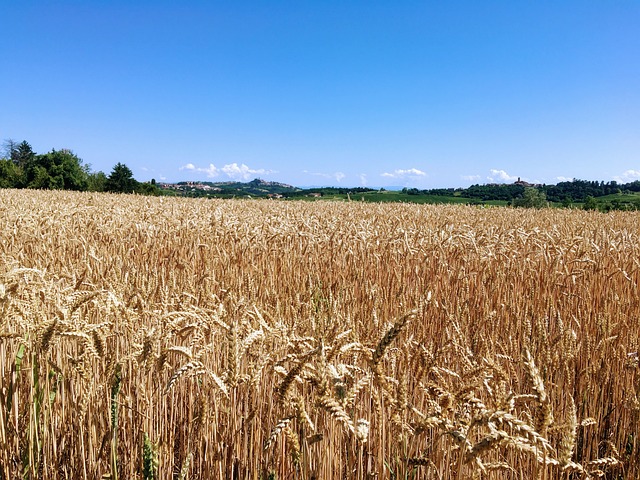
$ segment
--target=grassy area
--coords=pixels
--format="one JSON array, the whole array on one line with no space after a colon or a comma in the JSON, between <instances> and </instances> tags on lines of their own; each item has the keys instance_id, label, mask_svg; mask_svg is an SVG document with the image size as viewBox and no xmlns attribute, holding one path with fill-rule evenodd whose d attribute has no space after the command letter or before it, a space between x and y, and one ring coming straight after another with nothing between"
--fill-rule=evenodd
<instances>
[{"instance_id":1,"label":"grassy area","mask_svg":"<svg viewBox=\"0 0 640 480\"><path fill-rule=\"evenodd\" d=\"M605 202L609 201L610 202L614 201L625 202L629 202L633 203L640 202L640 193L633 193L618 194L614 194L596 197L597 202Z\"/></svg>"},{"instance_id":2,"label":"grassy area","mask_svg":"<svg viewBox=\"0 0 640 480\"><path fill-rule=\"evenodd\" d=\"M432 195L421 193L412 193L400 191L382 190L351 193L339 193L338 189L323 191L321 197L315 197L310 193L299 193L286 199L293 200L314 201L318 200L342 202L346 201L372 203L387 203L438 204L473 205L502 206L510 206L512 202L505 200L483 200L477 197L463 196L460 191L450 195ZM640 193L619 193L595 197L591 209L597 209L604 212L612 210L640 210ZM264 198L264 196L240 191L236 192L204 192L187 194L187 196L196 196L202 198ZM560 202L547 202L548 207L559 208L569 207L575 209L585 209L585 203L581 201L575 201L568 205Z\"/></svg>"},{"instance_id":3,"label":"grassy area","mask_svg":"<svg viewBox=\"0 0 640 480\"><path fill-rule=\"evenodd\" d=\"M626 193L624 194L613 194L597 197L595 197L595 203L598 209L602 211L617 210L636 210L640 209L640 193ZM585 203L581 203L580 206L584 207Z\"/></svg>"},{"instance_id":4,"label":"grassy area","mask_svg":"<svg viewBox=\"0 0 640 480\"><path fill-rule=\"evenodd\" d=\"M356 201L375 203L396 202L422 204L472 204L502 206L507 206L509 202L498 200L493 200L483 201L476 199L454 195L450 196L430 195L414 195L405 193L398 191L376 191L374 192L367 192L350 195L344 194L323 195L322 197L296 197L296 199L303 199L311 201L317 200Z\"/></svg>"}]
</instances>

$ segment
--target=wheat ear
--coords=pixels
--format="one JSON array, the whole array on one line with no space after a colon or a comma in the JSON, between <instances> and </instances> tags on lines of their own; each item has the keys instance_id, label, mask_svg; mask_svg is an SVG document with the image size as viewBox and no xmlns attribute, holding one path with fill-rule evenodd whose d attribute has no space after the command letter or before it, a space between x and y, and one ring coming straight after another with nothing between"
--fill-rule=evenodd
<instances>
[{"instance_id":1,"label":"wheat ear","mask_svg":"<svg viewBox=\"0 0 640 480\"><path fill-rule=\"evenodd\" d=\"M378 364L384 355L386 349L401 332L411 318L412 318L416 315L416 311L414 310L399 318L387 332L378 344L372 356L372 363L374 366Z\"/></svg>"}]
</instances>

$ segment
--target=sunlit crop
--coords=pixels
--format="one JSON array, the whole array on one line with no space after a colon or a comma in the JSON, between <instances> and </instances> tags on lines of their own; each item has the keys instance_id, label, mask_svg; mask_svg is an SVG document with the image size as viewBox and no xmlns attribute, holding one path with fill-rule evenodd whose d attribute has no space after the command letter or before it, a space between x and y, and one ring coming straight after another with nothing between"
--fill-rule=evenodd
<instances>
[{"instance_id":1,"label":"sunlit crop","mask_svg":"<svg viewBox=\"0 0 640 480\"><path fill-rule=\"evenodd\" d=\"M0 190L0 479L144 479L371 479L640 478L640 323L640 218L639 214L390 204L172 199L80 193Z\"/></svg>"}]
</instances>

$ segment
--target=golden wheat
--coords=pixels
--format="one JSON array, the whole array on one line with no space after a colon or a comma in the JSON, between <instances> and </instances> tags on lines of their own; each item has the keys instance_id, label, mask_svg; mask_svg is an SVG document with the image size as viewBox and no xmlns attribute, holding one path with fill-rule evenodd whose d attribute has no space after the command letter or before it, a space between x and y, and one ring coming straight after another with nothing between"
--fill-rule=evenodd
<instances>
[{"instance_id":1,"label":"golden wheat","mask_svg":"<svg viewBox=\"0 0 640 480\"><path fill-rule=\"evenodd\" d=\"M191 478L285 479L459 478L640 478L640 325L640 218L634 212L597 212L388 204L199 200L82 193L2 190L0 194L0 479Z\"/></svg>"}]
</instances>

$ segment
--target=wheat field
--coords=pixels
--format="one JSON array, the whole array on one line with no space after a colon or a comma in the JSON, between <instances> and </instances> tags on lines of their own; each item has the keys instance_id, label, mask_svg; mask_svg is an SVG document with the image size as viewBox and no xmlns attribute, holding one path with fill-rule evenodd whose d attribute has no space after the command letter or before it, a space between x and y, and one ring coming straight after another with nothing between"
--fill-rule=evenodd
<instances>
[{"instance_id":1,"label":"wheat field","mask_svg":"<svg viewBox=\"0 0 640 480\"><path fill-rule=\"evenodd\" d=\"M424 205L179 199L80 193L0 190L0 479L517 479L640 478L640 320L640 218L638 214Z\"/></svg>"}]
</instances>

